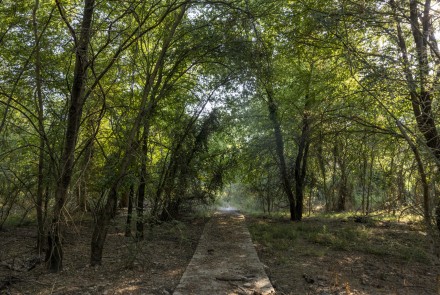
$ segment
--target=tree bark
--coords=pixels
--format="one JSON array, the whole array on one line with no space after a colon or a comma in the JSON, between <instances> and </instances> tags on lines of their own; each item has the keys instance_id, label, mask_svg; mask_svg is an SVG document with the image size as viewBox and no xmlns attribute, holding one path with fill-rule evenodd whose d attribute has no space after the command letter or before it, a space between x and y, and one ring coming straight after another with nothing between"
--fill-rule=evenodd
<instances>
[{"instance_id":1,"label":"tree bark","mask_svg":"<svg viewBox=\"0 0 440 295\"><path fill-rule=\"evenodd\" d=\"M44 239L45 235L44 224L44 210L43 206L44 194L44 157L45 141L44 136L45 132L44 127L43 102L41 71L40 40L38 33L38 24L36 14L39 8L39 0L36 0L33 11L32 16L33 31L35 44L35 73L37 106L39 138L38 175L36 202L37 226L37 253L40 254L44 246Z\"/></svg>"},{"instance_id":2,"label":"tree bark","mask_svg":"<svg viewBox=\"0 0 440 295\"><path fill-rule=\"evenodd\" d=\"M120 168L111 186L110 192L105 205L99 212L92 236L91 247L91 253L90 262L92 266L102 264L102 254L110 220L114 217L117 200L117 193L120 183L127 171L133 160L134 154L137 150L140 142L136 142L136 135L142 125L148 124L154 111L160 97L151 96L151 91L155 84L156 77L163 75L161 73L165 62L166 54L176 31L186 11L186 5L183 5L178 13L168 34L165 38L161 51L153 71L146 82L142 94L139 110L129 134L127 140L124 157L121 161ZM158 87L157 83L161 83L156 81L156 87Z\"/></svg>"},{"instance_id":3,"label":"tree bark","mask_svg":"<svg viewBox=\"0 0 440 295\"><path fill-rule=\"evenodd\" d=\"M432 226L431 225L431 213L430 202L429 187L427 175L425 171L421 156L416 146L413 142L408 135L401 122L397 120L396 123L398 127L411 149L414 154L416 161L419 174L422 186L423 194L423 198L424 220L428 227Z\"/></svg>"},{"instance_id":4,"label":"tree bark","mask_svg":"<svg viewBox=\"0 0 440 295\"><path fill-rule=\"evenodd\" d=\"M309 147L310 143L309 138L310 120L307 106L309 98L307 94L306 99L306 107L304 111L302 122L302 129L298 147L298 152L295 163L294 175L295 179L295 191L296 197L295 212L296 220L301 220L303 213L303 208L304 190L305 182L307 167L307 163Z\"/></svg>"},{"instance_id":5,"label":"tree bark","mask_svg":"<svg viewBox=\"0 0 440 295\"><path fill-rule=\"evenodd\" d=\"M361 203L362 214L365 215L366 211L366 180L367 168L368 160L365 149L362 153L362 168L360 176L360 180L362 188Z\"/></svg>"},{"instance_id":6,"label":"tree bark","mask_svg":"<svg viewBox=\"0 0 440 295\"><path fill-rule=\"evenodd\" d=\"M131 235L131 223L133 211L134 190L134 184L131 184L128 198L128 204L127 215L125 231L125 237L130 237Z\"/></svg>"},{"instance_id":7,"label":"tree bark","mask_svg":"<svg viewBox=\"0 0 440 295\"><path fill-rule=\"evenodd\" d=\"M109 226L110 220L114 217L117 198L117 192L119 185L119 181L114 183L111 187L108 195L107 200L104 206L100 211L95 223L91 244L91 251L90 262L92 266L100 265L102 262L102 255L105 242Z\"/></svg>"},{"instance_id":8,"label":"tree bark","mask_svg":"<svg viewBox=\"0 0 440 295\"><path fill-rule=\"evenodd\" d=\"M62 212L66 201L68 189L72 177L74 165L74 153L78 137L80 124L84 102L83 96L85 91L87 72L89 66L88 59L88 46L90 41L92 21L94 10L94 0L85 0L79 41L76 45L74 75L70 98L68 115L67 120L67 128L65 134L63 150L58 167L61 169L56 187L55 196L55 202L51 227L49 238L50 246L47 253L49 270L53 272L58 272L62 270L63 255L61 239L61 230Z\"/></svg>"},{"instance_id":9,"label":"tree bark","mask_svg":"<svg viewBox=\"0 0 440 295\"><path fill-rule=\"evenodd\" d=\"M298 221L302 219L297 215L297 209L295 197L292 190L291 184L289 180L284 152L284 141L279 120L277 111L277 107L275 103L273 95L273 91L267 86L266 87L267 100L269 113L269 118L272 124L274 131L275 141L276 147L276 151L278 158L279 163L278 164L281 176L284 191L288 199L289 204L290 216L291 221Z\"/></svg>"},{"instance_id":10,"label":"tree bark","mask_svg":"<svg viewBox=\"0 0 440 295\"><path fill-rule=\"evenodd\" d=\"M369 169L369 174L367 190L366 197L366 204L365 215L369 215L369 214L371 210L371 193L372 189L373 173L374 159L375 159L373 150L372 152L371 150L370 166Z\"/></svg>"},{"instance_id":11,"label":"tree bark","mask_svg":"<svg viewBox=\"0 0 440 295\"><path fill-rule=\"evenodd\" d=\"M435 217L437 229L440 233L440 202L438 202L437 206L436 204L435 213Z\"/></svg>"},{"instance_id":12,"label":"tree bark","mask_svg":"<svg viewBox=\"0 0 440 295\"><path fill-rule=\"evenodd\" d=\"M317 149L317 157L322 179L322 194L324 195L325 203L325 212L329 212L331 208L331 201L329 195L329 191L327 185L326 167L323 152L323 148L322 146L323 144L321 140L318 144ZM323 138L322 134L318 137L322 140Z\"/></svg>"},{"instance_id":13,"label":"tree bark","mask_svg":"<svg viewBox=\"0 0 440 295\"><path fill-rule=\"evenodd\" d=\"M149 135L149 125L145 123L141 141L141 162L140 177L140 181L138 189L138 194L136 211L137 215L136 224L136 240L140 241L144 239L144 202L146 193L147 171L147 155L148 149L147 142Z\"/></svg>"},{"instance_id":14,"label":"tree bark","mask_svg":"<svg viewBox=\"0 0 440 295\"><path fill-rule=\"evenodd\" d=\"M434 70L428 58L428 47L433 52L437 61L433 64L438 65L439 53L438 45L436 41L429 42L429 38L433 38L434 29L432 23L430 12L431 8L431 0L425 0L421 14L418 7L419 2L414 0L409 1L410 14L409 17L411 27L411 31L416 51L418 79L416 81L411 65L408 50L401 26L401 22L397 15L397 5L394 0L390 0L390 4L394 12L397 30L398 44L400 51L408 89L411 102L418 129L422 134L426 144L436 159L436 165L440 169L440 138L437 129L434 113L432 109L433 90L438 79L438 75L434 81L430 81L430 71ZM426 192L425 184L422 176L425 172L420 169L424 169L421 159L417 159L416 151L407 139L408 142L416 157L417 164L422 181L424 198L424 213L425 221L430 216L429 199L429 188ZM400 122L397 122L399 129L404 130ZM428 85L433 82L433 85Z\"/></svg>"},{"instance_id":15,"label":"tree bark","mask_svg":"<svg viewBox=\"0 0 440 295\"><path fill-rule=\"evenodd\" d=\"M437 129L434 114L432 110L432 88L429 87L429 72L431 68L428 59L428 47L431 47L434 51L438 52L437 44L434 42L428 43L428 38L433 30L431 21L430 10L430 1L426 0L423 13L421 18L419 18L418 1L410 0L410 17L411 31L416 49L418 76L417 82L414 76L410 62L409 55L405 39L401 28L401 24L399 19L395 16L397 30L398 44L400 51L408 89L414 114L418 128L423 135L427 145L437 160L437 166L440 166L440 138ZM397 16L397 7L395 1L391 0L390 3L394 11ZM421 19L421 28L419 19Z\"/></svg>"}]
</instances>

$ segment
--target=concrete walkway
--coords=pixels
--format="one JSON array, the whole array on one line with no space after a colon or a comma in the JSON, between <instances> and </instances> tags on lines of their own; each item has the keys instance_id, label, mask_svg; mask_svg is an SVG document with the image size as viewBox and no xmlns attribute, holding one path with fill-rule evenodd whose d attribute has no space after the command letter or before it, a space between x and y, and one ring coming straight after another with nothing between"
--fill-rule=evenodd
<instances>
[{"instance_id":1,"label":"concrete walkway","mask_svg":"<svg viewBox=\"0 0 440 295\"><path fill-rule=\"evenodd\" d=\"M176 295L213 295L220 294L229 295L238 294L242 295L247 294L275 294L274 290L260 262L255 249L252 243L249 232L244 223L244 216L234 211L222 211L215 214L212 218L206 225L195 253L173 294Z\"/></svg>"}]
</instances>

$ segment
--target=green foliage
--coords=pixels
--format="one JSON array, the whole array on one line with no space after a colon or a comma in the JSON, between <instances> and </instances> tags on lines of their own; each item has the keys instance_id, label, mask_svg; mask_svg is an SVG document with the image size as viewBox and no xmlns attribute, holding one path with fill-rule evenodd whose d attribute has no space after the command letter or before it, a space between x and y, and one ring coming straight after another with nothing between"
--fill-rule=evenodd
<instances>
[{"instance_id":1,"label":"green foliage","mask_svg":"<svg viewBox=\"0 0 440 295\"><path fill-rule=\"evenodd\" d=\"M343 212L352 211L365 215L381 211L381 220L399 219L400 214L426 214L423 207L433 218L437 202L438 160L417 115L417 107L423 105L435 124L439 112L438 95L439 56L432 35L427 40L430 49L425 66L421 65L411 28L409 3L397 1L396 13L390 2L315 0L291 1L269 0L197 2L180 1L97 1L93 18L84 91L78 138L75 143L74 166L65 201L67 210L92 209L86 204L98 204L111 187L116 186L121 200L131 186L137 187L145 180L145 209L153 217L182 209L188 213L207 208L218 202L252 211L283 215L287 207L273 125L268 111L268 90L272 91L282 136L288 183L295 188L295 166L304 135L309 148L304 182L305 204L310 213L342 211L338 218L350 220ZM0 188L0 220L15 219L35 207L38 193L43 193L49 216L54 208L56 190L63 167L62 158L72 86L83 3L79 1L64 1L58 8L53 1L27 1L3 1L0 10ZM290 248L303 232L312 241L332 248L349 249L368 248L369 227L336 231L314 228L305 223L293 225L292 229L260 226L261 238L275 247ZM396 125L397 120L402 123L420 155L429 184L430 196L424 202L419 163L415 161L414 152ZM405 62L398 34L398 24L410 58ZM418 256L401 244L393 247L408 256ZM428 91L430 101L420 103L422 89ZM42 106L38 105L37 84L41 84ZM433 33L440 26L439 19L432 18ZM385 253L380 247L371 247L370 252ZM38 176L41 161L43 178ZM305 117L309 126L304 134ZM422 15L421 2L416 3Z\"/></svg>"}]
</instances>

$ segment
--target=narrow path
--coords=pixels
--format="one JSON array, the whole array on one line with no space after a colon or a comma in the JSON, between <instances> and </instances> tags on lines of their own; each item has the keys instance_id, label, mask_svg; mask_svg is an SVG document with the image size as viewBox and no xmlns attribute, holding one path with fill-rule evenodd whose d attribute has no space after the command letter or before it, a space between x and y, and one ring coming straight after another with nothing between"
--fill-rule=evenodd
<instances>
[{"instance_id":1,"label":"narrow path","mask_svg":"<svg viewBox=\"0 0 440 295\"><path fill-rule=\"evenodd\" d=\"M222 211L216 213L206 225L195 253L181 279L179 284L175 290L173 295L188 295L192 294L202 295L265 294L275 294L274 290L260 262L255 249L252 243L249 232L245 225L245 220L244 216L234 211Z\"/></svg>"}]
</instances>

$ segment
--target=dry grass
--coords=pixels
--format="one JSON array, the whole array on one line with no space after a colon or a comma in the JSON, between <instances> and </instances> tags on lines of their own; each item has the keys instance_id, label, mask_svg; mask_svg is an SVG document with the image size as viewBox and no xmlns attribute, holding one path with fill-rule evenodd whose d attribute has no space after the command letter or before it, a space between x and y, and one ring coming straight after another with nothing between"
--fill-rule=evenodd
<instances>
[{"instance_id":1,"label":"dry grass","mask_svg":"<svg viewBox=\"0 0 440 295\"><path fill-rule=\"evenodd\" d=\"M172 291L178 283L180 278L193 254L206 221L202 218L191 219L184 222L175 222L152 226L146 230L144 241L137 243L131 238L124 237L124 216L120 216L114 223L107 238L104 254L103 265L99 267L90 267L88 263L92 225L90 220L80 221L74 221L75 226L71 224L65 234L64 245L65 257L64 270L58 274L47 273L43 263L30 271L20 269L20 265L35 256L33 246L35 242L35 226L12 227L0 233L1 248L0 261L0 281L5 282L12 279L11 284L0 290L0 294L165 294ZM8 264L17 266L15 270L11 270Z\"/></svg>"},{"instance_id":2,"label":"dry grass","mask_svg":"<svg viewBox=\"0 0 440 295\"><path fill-rule=\"evenodd\" d=\"M248 225L262 262L268 266L268 272L277 289L280 294L436 294L438 288L436 279L439 272L436 260L429 252L429 242L417 224L388 221L383 222L375 220L358 223L346 216L322 216L307 218L298 223L293 223L282 217L273 218L253 217L248 218Z\"/></svg>"}]
</instances>

